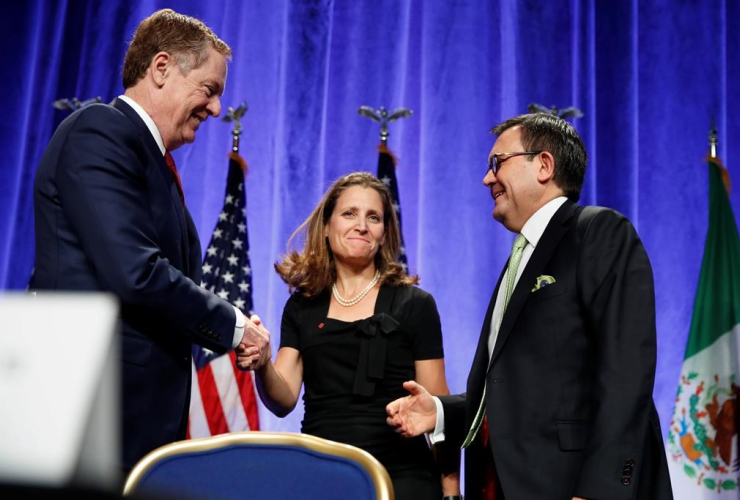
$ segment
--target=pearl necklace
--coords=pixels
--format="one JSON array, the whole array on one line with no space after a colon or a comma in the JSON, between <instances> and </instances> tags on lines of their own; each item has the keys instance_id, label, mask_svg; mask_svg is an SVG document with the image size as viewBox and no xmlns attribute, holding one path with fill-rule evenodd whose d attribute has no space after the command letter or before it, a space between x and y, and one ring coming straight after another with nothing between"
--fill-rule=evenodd
<instances>
[{"instance_id":1,"label":"pearl necklace","mask_svg":"<svg viewBox=\"0 0 740 500\"><path fill-rule=\"evenodd\" d=\"M350 299L345 299L339 294L338 289L335 282L332 286L332 292L335 299L341 306L348 307L354 306L362 300L373 288L377 283L380 277L380 272L376 270L376 272L373 278L364 289L361 290L354 298Z\"/></svg>"}]
</instances>

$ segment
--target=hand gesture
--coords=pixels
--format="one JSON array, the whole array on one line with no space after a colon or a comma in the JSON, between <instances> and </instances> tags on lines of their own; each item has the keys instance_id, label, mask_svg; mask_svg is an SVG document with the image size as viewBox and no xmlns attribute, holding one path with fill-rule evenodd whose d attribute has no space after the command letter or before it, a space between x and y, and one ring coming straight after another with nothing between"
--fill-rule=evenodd
<instances>
[{"instance_id":1,"label":"hand gesture","mask_svg":"<svg viewBox=\"0 0 740 500\"><path fill-rule=\"evenodd\" d=\"M413 381L403 383L404 388L409 391L411 395L395 400L387 405L386 410L388 415L387 422L395 431L405 437L414 437L424 433L433 431L436 426L436 406L431 396L425 388Z\"/></svg>"},{"instance_id":2,"label":"hand gesture","mask_svg":"<svg viewBox=\"0 0 740 500\"><path fill-rule=\"evenodd\" d=\"M244 332L242 339L236 350L236 365L240 370L249 371L259 369L269 362L271 358L271 354L270 333L261 322L260 318L256 315L252 315L245 323Z\"/></svg>"}]
</instances>

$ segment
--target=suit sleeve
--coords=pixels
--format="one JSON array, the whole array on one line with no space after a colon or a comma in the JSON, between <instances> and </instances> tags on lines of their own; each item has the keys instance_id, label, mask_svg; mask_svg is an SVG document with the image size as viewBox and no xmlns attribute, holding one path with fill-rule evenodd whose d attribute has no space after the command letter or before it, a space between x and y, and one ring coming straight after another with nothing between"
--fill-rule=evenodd
<instances>
[{"instance_id":1,"label":"suit sleeve","mask_svg":"<svg viewBox=\"0 0 740 500\"><path fill-rule=\"evenodd\" d=\"M467 432L465 428L466 417L466 393L457 395L439 396L440 401L443 405L444 415L445 443L458 448L462 445Z\"/></svg>"},{"instance_id":2,"label":"suit sleeve","mask_svg":"<svg viewBox=\"0 0 740 500\"><path fill-rule=\"evenodd\" d=\"M151 169L151 160L137 131L128 119L117 110L106 106L93 106L81 114L73 126L60 153L57 169L58 193L65 216L80 240L84 252L95 271L102 286L116 295L124 304L144 308L174 327L193 341L215 351L223 352L231 348L236 318L232 305L194 283L164 257L159 246L155 222L162 214L154 214L147 201L147 164Z\"/></svg>"},{"instance_id":3,"label":"suit sleeve","mask_svg":"<svg viewBox=\"0 0 740 500\"><path fill-rule=\"evenodd\" d=\"M614 211L604 210L594 217L583 238L578 259L578 280L587 326L594 338L597 359L594 414L578 480L575 494L587 498L633 498L635 484L623 485L620 480L626 462L634 461L634 472L639 476L651 408L656 359L655 302L652 270L644 248L630 221Z\"/></svg>"}]
</instances>

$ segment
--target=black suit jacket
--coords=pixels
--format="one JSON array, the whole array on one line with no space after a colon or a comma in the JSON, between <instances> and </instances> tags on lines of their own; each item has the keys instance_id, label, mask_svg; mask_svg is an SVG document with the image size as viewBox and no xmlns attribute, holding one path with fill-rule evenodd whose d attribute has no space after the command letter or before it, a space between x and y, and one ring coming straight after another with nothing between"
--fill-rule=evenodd
<instances>
[{"instance_id":1,"label":"black suit jacket","mask_svg":"<svg viewBox=\"0 0 740 500\"><path fill-rule=\"evenodd\" d=\"M581 218L582 207L568 201L555 213L522 273L505 312L490 363L487 345L497 286L489 307L468 381L466 395L443 397L446 439L460 444L471 424L486 384L485 402L489 425L490 444L505 499L570 499L573 495L591 499L666 499L672 497L659 422L652 397L656 359L656 341L653 278L649 260L635 230L626 218L612 210L592 208L591 217ZM482 478L482 446L478 440L466 450L466 499L477 499ZM537 276L553 276L555 283L533 292Z\"/></svg>"},{"instance_id":2,"label":"black suit jacket","mask_svg":"<svg viewBox=\"0 0 740 500\"><path fill-rule=\"evenodd\" d=\"M92 105L76 112L62 122L52 138L39 164L34 193L36 244L36 273L33 286L39 290L97 291L113 293L119 300L121 307L120 355L122 359L123 465L129 469L146 453L161 445L184 438L188 413L191 372L191 340L221 353L232 347L236 312L227 302L200 288L201 254L197 231L189 214L182 204L174 180L156 143L146 125L130 106L119 99L110 105Z\"/></svg>"}]
</instances>

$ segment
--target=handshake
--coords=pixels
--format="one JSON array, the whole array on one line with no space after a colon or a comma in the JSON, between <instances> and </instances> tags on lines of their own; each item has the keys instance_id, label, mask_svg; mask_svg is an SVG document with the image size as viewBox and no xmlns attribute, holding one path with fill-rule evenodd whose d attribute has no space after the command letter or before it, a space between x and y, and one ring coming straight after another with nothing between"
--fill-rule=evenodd
<instances>
[{"instance_id":1,"label":"handshake","mask_svg":"<svg viewBox=\"0 0 740 500\"><path fill-rule=\"evenodd\" d=\"M245 324L243 337L235 351L236 357L236 365L240 370L247 371L255 370L264 366L270 361L271 357L270 332L266 329L257 315L253 315L249 318L245 318Z\"/></svg>"}]
</instances>

